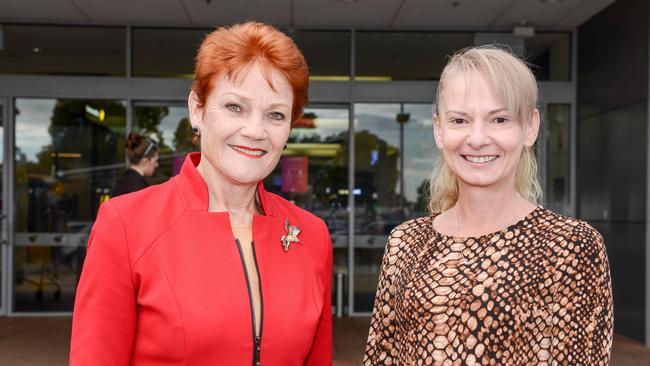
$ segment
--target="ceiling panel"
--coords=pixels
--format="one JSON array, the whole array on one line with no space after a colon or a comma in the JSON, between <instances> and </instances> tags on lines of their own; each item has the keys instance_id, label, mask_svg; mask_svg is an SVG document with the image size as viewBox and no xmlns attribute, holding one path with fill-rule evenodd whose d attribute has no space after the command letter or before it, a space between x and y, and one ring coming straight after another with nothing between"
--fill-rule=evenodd
<instances>
[{"instance_id":1,"label":"ceiling panel","mask_svg":"<svg viewBox=\"0 0 650 366\"><path fill-rule=\"evenodd\" d=\"M523 22L538 27L550 27L566 14L581 3L584 0L565 0L553 2L544 2L540 0L518 0L492 24L499 27L511 27Z\"/></svg>"},{"instance_id":2,"label":"ceiling panel","mask_svg":"<svg viewBox=\"0 0 650 366\"><path fill-rule=\"evenodd\" d=\"M61 21L72 21L76 22L89 20L76 8L73 3L68 0L2 0L0 3L0 20L27 20L34 21L54 19Z\"/></svg>"},{"instance_id":3,"label":"ceiling panel","mask_svg":"<svg viewBox=\"0 0 650 366\"><path fill-rule=\"evenodd\" d=\"M206 26L246 21L252 19L281 26L332 28L389 28L408 29L412 28L438 30L443 29L498 29L509 28L523 20L537 27L547 29L574 29L616 0L552 0L548 1L536 0L363 0L348 2L341 0L0 0L0 22L120 24L199 25Z\"/></svg>"},{"instance_id":4,"label":"ceiling panel","mask_svg":"<svg viewBox=\"0 0 650 366\"><path fill-rule=\"evenodd\" d=\"M401 10L395 22L395 27L438 28L467 28L486 27L506 9L514 0L467 1L469 0L455 2L450 0L407 0ZM457 3L456 7L453 3Z\"/></svg>"},{"instance_id":5,"label":"ceiling panel","mask_svg":"<svg viewBox=\"0 0 650 366\"><path fill-rule=\"evenodd\" d=\"M583 22L616 0L562 0L558 1L526 0L518 0L493 24L498 27L510 27L519 24L523 21L533 26L547 28L573 28L578 26Z\"/></svg>"},{"instance_id":6,"label":"ceiling panel","mask_svg":"<svg viewBox=\"0 0 650 366\"><path fill-rule=\"evenodd\" d=\"M186 15L180 0L112 0L108 1L86 0L74 0L77 5L94 21L100 23L136 24L140 23L153 24L189 24L190 20Z\"/></svg>"},{"instance_id":7,"label":"ceiling panel","mask_svg":"<svg viewBox=\"0 0 650 366\"><path fill-rule=\"evenodd\" d=\"M357 2L345 2L337 0L294 0L294 20L293 25L307 27L389 27L402 1L403 0L361 0Z\"/></svg>"},{"instance_id":8,"label":"ceiling panel","mask_svg":"<svg viewBox=\"0 0 650 366\"><path fill-rule=\"evenodd\" d=\"M286 25L290 24L291 18L291 0L213 0L208 4L206 0L178 0L183 2L188 10L191 19L194 24L211 25L228 24L250 20L254 20L268 23L276 25Z\"/></svg>"}]
</instances>

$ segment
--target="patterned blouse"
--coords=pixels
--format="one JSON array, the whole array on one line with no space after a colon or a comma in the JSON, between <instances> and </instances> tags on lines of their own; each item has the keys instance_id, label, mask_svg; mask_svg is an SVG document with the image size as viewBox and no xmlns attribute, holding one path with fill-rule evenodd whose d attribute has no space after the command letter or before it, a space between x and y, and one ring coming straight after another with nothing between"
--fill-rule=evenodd
<instances>
[{"instance_id":1,"label":"patterned blouse","mask_svg":"<svg viewBox=\"0 0 650 366\"><path fill-rule=\"evenodd\" d=\"M504 230L474 238L460 238L443 235L433 229L432 222L436 214L405 222L391 231L383 261L363 365L585 365L592 366L609 365L613 331L613 315L611 285L607 256L601 235L585 222L560 215L538 206L528 216Z\"/></svg>"}]
</instances>

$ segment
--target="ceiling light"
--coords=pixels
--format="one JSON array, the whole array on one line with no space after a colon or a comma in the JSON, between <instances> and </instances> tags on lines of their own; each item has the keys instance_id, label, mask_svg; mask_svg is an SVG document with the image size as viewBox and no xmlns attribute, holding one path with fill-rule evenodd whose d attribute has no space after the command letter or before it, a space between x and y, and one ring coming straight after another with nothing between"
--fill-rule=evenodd
<instances>
[{"instance_id":1,"label":"ceiling light","mask_svg":"<svg viewBox=\"0 0 650 366\"><path fill-rule=\"evenodd\" d=\"M515 37L523 38L527 38L534 37L535 35L535 28L531 26L521 25L519 26L515 26L512 31L512 35Z\"/></svg>"},{"instance_id":2,"label":"ceiling light","mask_svg":"<svg viewBox=\"0 0 650 366\"><path fill-rule=\"evenodd\" d=\"M30 50L34 53L40 53L42 52L42 48L38 47L34 47Z\"/></svg>"}]
</instances>

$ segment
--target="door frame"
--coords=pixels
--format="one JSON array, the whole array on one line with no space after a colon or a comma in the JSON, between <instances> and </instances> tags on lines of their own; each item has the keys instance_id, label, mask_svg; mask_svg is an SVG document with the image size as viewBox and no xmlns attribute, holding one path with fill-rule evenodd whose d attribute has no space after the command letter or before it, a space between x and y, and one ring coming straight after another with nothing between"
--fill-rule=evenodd
<instances>
[{"instance_id":1,"label":"door frame","mask_svg":"<svg viewBox=\"0 0 650 366\"><path fill-rule=\"evenodd\" d=\"M2 269L0 279L0 315L5 315L9 314L11 306L11 298L13 286L11 280L13 277L11 274L12 268L11 264L13 255L10 224L11 220L11 214L13 203L10 184L11 170L10 164L13 156L12 152L9 148L12 136L13 124L10 120L13 107L10 98L0 97L0 116L2 120L3 135L1 140L3 157L2 174L2 190L1 195L2 209L0 212L0 269Z\"/></svg>"}]
</instances>

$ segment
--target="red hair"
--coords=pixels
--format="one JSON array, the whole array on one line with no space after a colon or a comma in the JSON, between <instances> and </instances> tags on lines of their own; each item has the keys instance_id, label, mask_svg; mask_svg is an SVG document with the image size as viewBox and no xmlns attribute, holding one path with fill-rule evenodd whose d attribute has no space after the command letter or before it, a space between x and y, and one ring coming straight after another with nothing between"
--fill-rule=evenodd
<instances>
[{"instance_id":1,"label":"red hair","mask_svg":"<svg viewBox=\"0 0 650 366\"><path fill-rule=\"evenodd\" d=\"M196 58L195 73L192 89L198 96L200 106L204 105L218 77L225 75L232 80L238 80L241 76L246 74L253 64L259 63L263 74L270 86L274 90L271 80L271 68L277 69L288 81L293 91L292 124L302 116L304 108L307 102L308 86L308 67L303 55L291 38L272 26L256 22L248 22L227 27L220 27L206 36L200 47Z\"/></svg>"}]
</instances>

